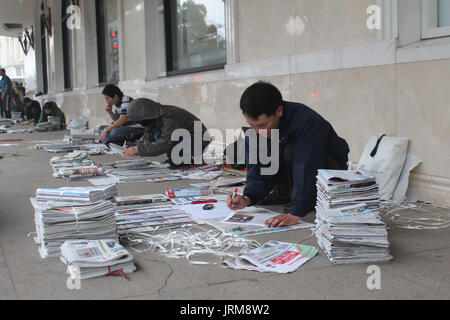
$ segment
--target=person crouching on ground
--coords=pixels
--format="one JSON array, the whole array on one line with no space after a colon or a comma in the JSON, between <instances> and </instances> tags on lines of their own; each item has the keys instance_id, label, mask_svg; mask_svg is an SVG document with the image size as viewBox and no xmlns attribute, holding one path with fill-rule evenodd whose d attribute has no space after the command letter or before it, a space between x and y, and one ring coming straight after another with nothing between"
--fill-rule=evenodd
<instances>
[{"instance_id":1,"label":"person crouching on ground","mask_svg":"<svg viewBox=\"0 0 450 320\"><path fill-rule=\"evenodd\" d=\"M144 134L145 130L143 127L136 123L129 120L128 115L129 104L134 100L131 97L124 95L122 91L115 85L107 85L102 92L107 103L105 109L106 111L114 122L108 126L102 126L99 128L100 140L103 144L115 143L121 145L126 141L136 141Z\"/></svg>"},{"instance_id":2,"label":"person crouching on ground","mask_svg":"<svg viewBox=\"0 0 450 320\"><path fill-rule=\"evenodd\" d=\"M25 98L24 99L24 110L20 119L19 122L20 123L27 121L29 124L33 124L32 123L36 125L39 121L41 113L42 113L41 106L38 101L33 100L27 97Z\"/></svg>"},{"instance_id":3,"label":"person crouching on ground","mask_svg":"<svg viewBox=\"0 0 450 320\"><path fill-rule=\"evenodd\" d=\"M314 209L316 201L316 177L319 169L347 170L349 148L347 142L338 136L330 123L313 110L303 104L283 101L280 91L270 83L258 82L246 90L241 99L241 109L249 125L260 135L265 135L270 139L272 130L279 129L279 168L278 173L272 176L265 176L261 174L262 164L248 164L248 176L244 196L229 197L227 202L229 207L234 210L239 210L257 204L267 205L284 204L291 204L287 208L287 214L280 215L265 222L270 227L279 227L296 225ZM246 153L249 160L249 143L247 139Z\"/></svg>"},{"instance_id":4,"label":"person crouching on ground","mask_svg":"<svg viewBox=\"0 0 450 320\"><path fill-rule=\"evenodd\" d=\"M65 115L62 111L56 104L55 102L48 102L44 104L43 109L43 110L40 117L39 122L40 123L48 122L48 117L51 116L59 118L61 123L61 129L65 129L67 127Z\"/></svg>"},{"instance_id":5,"label":"person crouching on ground","mask_svg":"<svg viewBox=\"0 0 450 320\"><path fill-rule=\"evenodd\" d=\"M138 123L145 127L145 133L135 146L127 147L124 153L124 157L131 157L135 155L154 157L167 154L169 162L173 165L193 165L195 159L202 159L203 153L211 142L205 126L198 118L189 112L179 107L162 105L149 99L137 99L130 103L128 114L129 119ZM175 161L174 156L185 159L182 149L178 154L172 155L172 152L176 146L185 140L172 141L172 135L178 129L184 129L188 131L190 140L187 146L191 148L191 157L186 161ZM196 148L194 146L199 137L195 137L196 127L202 130L196 134L201 134L201 145ZM200 150L198 151L202 154L195 154L196 149ZM203 141L204 138L210 141Z\"/></svg>"}]
</instances>

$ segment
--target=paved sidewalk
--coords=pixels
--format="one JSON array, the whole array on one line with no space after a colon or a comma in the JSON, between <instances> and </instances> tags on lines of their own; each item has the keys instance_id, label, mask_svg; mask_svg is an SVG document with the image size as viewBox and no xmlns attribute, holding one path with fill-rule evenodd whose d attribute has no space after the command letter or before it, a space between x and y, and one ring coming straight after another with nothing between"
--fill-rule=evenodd
<instances>
[{"instance_id":1,"label":"paved sidewalk","mask_svg":"<svg viewBox=\"0 0 450 320\"><path fill-rule=\"evenodd\" d=\"M367 287L367 265L333 266L322 252L295 273L282 275L222 269L218 266L194 266L183 260L167 259L155 254L138 254L136 259L139 270L130 276L130 282L120 277L106 277L82 281L80 290L69 290L66 285L67 277L65 265L58 260L41 260L32 238L26 236L35 230L33 217L34 213L29 199L38 187L54 187L90 185L88 181L67 182L52 177L49 159L55 155L40 151L28 150L32 141L51 140L63 137L64 133L43 133L0 135L0 139L24 139L26 142L17 142L18 146L0 147L0 153L3 157L0 161L0 299L186 299L190 300L217 299L247 299L251 300L286 299L450 299L450 229L431 231L391 230L389 238L394 261L378 265L381 269L381 290L370 291ZM119 185L120 195L162 193L169 186L189 186L189 181L162 184L140 183ZM261 235L253 238L261 242L272 240L291 242L301 241L311 234L309 229L275 234ZM108 163L120 159L113 156L92 157L96 163ZM304 244L317 245L314 237Z\"/></svg>"}]
</instances>

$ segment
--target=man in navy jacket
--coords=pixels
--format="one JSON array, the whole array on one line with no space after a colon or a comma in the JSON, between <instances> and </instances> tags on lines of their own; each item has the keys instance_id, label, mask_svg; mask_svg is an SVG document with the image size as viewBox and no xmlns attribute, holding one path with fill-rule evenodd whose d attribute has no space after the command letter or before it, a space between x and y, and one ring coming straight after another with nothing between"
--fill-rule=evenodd
<instances>
[{"instance_id":1,"label":"man in navy jacket","mask_svg":"<svg viewBox=\"0 0 450 320\"><path fill-rule=\"evenodd\" d=\"M270 227L278 227L295 225L304 217L313 210L316 202L316 177L319 169L328 169L343 170L347 169L349 149L347 142L338 136L330 123L313 110L302 104L283 101L280 91L270 83L258 82L247 89L241 99L241 108L248 123L259 135L260 131L270 139L274 130L278 128L280 141L279 164L280 169L276 175L266 176L261 174L262 164L248 164L248 176L246 188L243 197L228 198L228 204L231 209L237 210L254 205L265 198L280 184L288 184L287 192L291 202L290 213L278 216L265 222ZM247 142L246 153L248 162L249 156L249 147Z\"/></svg>"}]
</instances>

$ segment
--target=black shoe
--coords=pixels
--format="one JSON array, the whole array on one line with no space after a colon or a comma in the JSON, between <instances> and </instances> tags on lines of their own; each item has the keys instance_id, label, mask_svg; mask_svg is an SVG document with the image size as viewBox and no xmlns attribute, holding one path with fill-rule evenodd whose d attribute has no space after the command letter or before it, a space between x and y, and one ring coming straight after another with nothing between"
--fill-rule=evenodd
<instances>
[{"instance_id":1,"label":"black shoe","mask_svg":"<svg viewBox=\"0 0 450 320\"><path fill-rule=\"evenodd\" d=\"M281 184L277 186L276 186L266 198L257 202L257 205L279 205L290 204L291 200L290 189L286 186L288 185Z\"/></svg>"}]
</instances>

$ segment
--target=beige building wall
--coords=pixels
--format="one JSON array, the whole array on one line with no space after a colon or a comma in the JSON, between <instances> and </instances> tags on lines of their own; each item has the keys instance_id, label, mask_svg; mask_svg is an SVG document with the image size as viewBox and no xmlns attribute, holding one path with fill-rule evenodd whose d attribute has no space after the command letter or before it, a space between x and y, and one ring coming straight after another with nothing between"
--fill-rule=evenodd
<instances>
[{"instance_id":1,"label":"beige building wall","mask_svg":"<svg viewBox=\"0 0 450 320\"><path fill-rule=\"evenodd\" d=\"M242 62L270 58L279 56L313 51L356 44L371 42L377 40L377 34L366 27L366 10L371 5L377 4L377 0L285 0L281 1L265 0L245 0L238 2L238 23L239 57Z\"/></svg>"},{"instance_id":2,"label":"beige building wall","mask_svg":"<svg viewBox=\"0 0 450 320\"><path fill-rule=\"evenodd\" d=\"M351 148L350 160L357 162L371 135L387 134L411 139L410 151L423 159L423 164L412 175L412 186L418 189L420 199L450 206L450 107L450 93L445 84L450 81L450 57L441 59L441 50L428 55L420 51L419 58L411 59L409 49L397 48L395 30L392 35L368 30L366 8L378 1L344 0L297 1L243 0L235 1L237 15L232 20L237 41L233 43L237 58L224 69L181 76L152 78L147 75L148 63L160 63L151 59L146 52L145 12L146 0L122 0L123 42L122 81L119 85L125 93L134 97L144 97L185 108L198 116L208 127L217 129L238 128L246 124L239 108L239 100L246 87L259 80L269 81L281 90L286 100L301 102L316 110L332 123L339 135L347 140ZM88 118L91 127L109 123L110 119L104 111L105 102L101 94L101 88L93 86L66 93L56 93L45 98L56 100L62 107L69 119L82 115ZM86 68L86 78L98 72ZM90 64L80 61L78 67ZM85 43L86 49L95 44ZM90 60L96 57L86 56Z\"/></svg>"}]
</instances>

